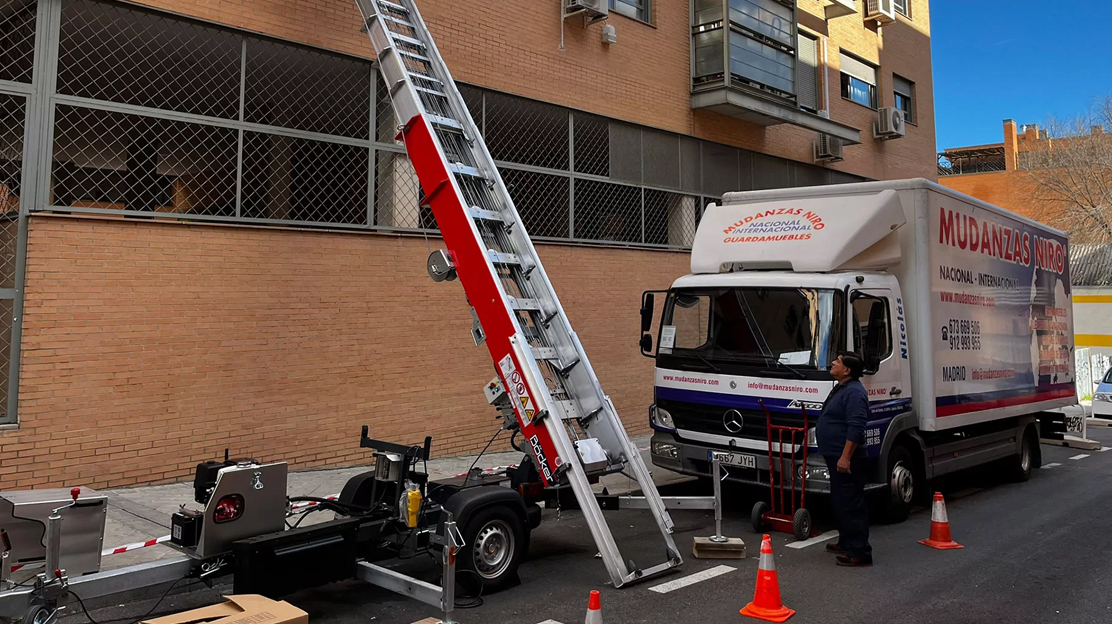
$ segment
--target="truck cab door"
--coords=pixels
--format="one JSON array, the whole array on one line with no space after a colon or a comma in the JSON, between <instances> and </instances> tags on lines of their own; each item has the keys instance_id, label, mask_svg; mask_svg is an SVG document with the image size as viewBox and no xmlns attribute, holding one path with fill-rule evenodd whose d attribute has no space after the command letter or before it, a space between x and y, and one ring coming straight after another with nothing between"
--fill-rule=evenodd
<instances>
[{"instance_id":1,"label":"truck cab door","mask_svg":"<svg viewBox=\"0 0 1112 624\"><path fill-rule=\"evenodd\" d=\"M868 391L873 419L887 418L907 409L910 392L910 373L906 359L906 329L904 324L902 299L897 291L886 288L866 288L852 292L851 297L853 343L865 361L865 372L861 381Z\"/></svg>"}]
</instances>

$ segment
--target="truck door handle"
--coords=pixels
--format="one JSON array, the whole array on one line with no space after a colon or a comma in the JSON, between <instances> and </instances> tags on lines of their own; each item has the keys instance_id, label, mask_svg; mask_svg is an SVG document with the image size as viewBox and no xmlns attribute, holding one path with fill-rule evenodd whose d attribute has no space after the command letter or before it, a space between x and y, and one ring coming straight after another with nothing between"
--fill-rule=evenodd
<instances>
[{"instance_id":1,"label":"truck door handle","mask_svg":"<svg viewBox=\"0 0 1112 624\"><path fill-rule=\"evenodd\" d=\"M890 396L897 396L901 394L902 394L902 389L901 389L897 387L893 387L889 392Z\"/></svg>"}]
</instances>

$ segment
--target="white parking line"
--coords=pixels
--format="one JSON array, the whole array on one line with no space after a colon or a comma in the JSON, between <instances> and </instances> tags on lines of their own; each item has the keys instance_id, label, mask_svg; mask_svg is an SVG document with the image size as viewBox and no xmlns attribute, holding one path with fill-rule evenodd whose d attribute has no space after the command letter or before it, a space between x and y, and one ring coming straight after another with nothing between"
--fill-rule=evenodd
<instances>
[{"instance_id":1,"label":"white parking line","mask_svg":"<svg viewBox=\"0 0 1112 624\"><path fill-rule=\"evenodd\" d=\"M1042 468L1047 469L1053 468L1062 465L1059 463L1049 463L1044 465L1043 464Z\"/></svg>"},{"instance_id":2,"label":"white parking line","mask_svg":"<svg viewBox=\"0 0 1112 624\"><path fill-rule=\"evenodd\" d=\"M563 624L559 622L557 622L559 621L549 619L539 623L540 624Z\"/></svg>"},{"instance_id":3,"label":"white parking line","mask_svg":"<svg viewBox=\"0 0 1112 624\"><path fill-rule=\"evenodd\" d=\"M839 535L838 531L828 531L817 536L812 537L806 540L798 541L786 544L786 547L796 549L801 549L812 545L821 543L838 537Z\"/></svg>"},{"instance_id":4,"label":"white parking line","mask_svg":"<svg viewBox=\"0 0 1112 624\"><path fill-rule=\"evenodd\" d=\"M1068 458L1071 460L1076 460L1085 459L1083 458L1089 457L1089 454L1079 454Z\"/></svg>"},{"instance_id":5,"label":"white parking line","mask_svg":"<svg viewBox=\"0 0 1112 624\"><path fill-rule=\"evenodd\" d=\"M737 568L725 565L721 565L671 581L654 586L649 588L650 591L663 594L695 584L733 571Z\"/></svg>"},{"instance_id":6,"label":"white parking line","mask_svg":"<svg viewBox=\"0 0 1112 624\"><path fill-rule=\"evenodd\" d=\"M1112 447L1103 447L1099 449L1098 448L1098 452L1102 452L1102 453L1107 451L1112 450Z\"/></svg>"}]
</instances>

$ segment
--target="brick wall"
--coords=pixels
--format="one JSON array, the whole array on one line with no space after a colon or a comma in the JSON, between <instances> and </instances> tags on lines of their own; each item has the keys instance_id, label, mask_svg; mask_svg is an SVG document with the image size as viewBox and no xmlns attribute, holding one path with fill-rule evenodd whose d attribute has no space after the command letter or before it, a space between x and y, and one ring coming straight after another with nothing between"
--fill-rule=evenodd
<instances>
[{"instance_id":1,"label":"brick wall","mask_svg":"<svg viewBox=\"0 0 1112 624\"><path fill-rule=\"evenodd\" d=\"M1027 171L1000 172L946 176L939 177L939 183L949 188L1037 221L1054 225L1061 208L1038 198L1038 184Z\"/></svg>"},{"instance_id":2,"label":"brick wall","mask_svg":"<svg viewBox=\"0 0 1112 624\"><path fill-rule=\"evenodd\" d=\"M618 43L607 47L600 40L601 23L584 29L580 20L568 19L564 32L564 50L560 50L560 0L510 0L482 3L453 0L418 0L419 8L456 79L481 86L810 163L815 132L787 125L765 128L706 111L690 109L690 23L688 1L655 0L652 26L614 13L608 22L617 28ZM825 21L821 0L799 0L800 19L813 33L829 38L831 118L862 129L863 144L846 148L846 160L830 167L877 179L919 177L936 178L935 142L928 0L912 0L913 21L902 18L878 31L858 14ZM222 0L139 0L144 4L280 37L370 58L374 55L366 35L359 33L360 19L353 0L245 0L233 3ZM880 105L893 105L891 75L893 71L916 83L919 121L903 139L884 142L871 138L875 111L841 99L838 69L841 47L880 65Z\"/></svg>"},{"instance_id":3,"label":"brick wall","mask_svg":"<svg viewBox=\"0 0 1112 624\"><path fill-rule=\"evenodd\" d=\"M358 449L359 427L368 424L374 437L415 443L432 434L436 456L477 451L496 430L495 411L486 404L480 387L496 374L485 348L475 348L469 336L471 318L459 282L435 284L425 274L426 242L421 238L41 216L32 218L29 236L18 429L0 430L0 478L6 488L82 485L101 487L177 480L188 475L198 461L219 457L224 448L263 460L288 460L295 469L362 463L366 455ZM652 398L652 363L637 350L639 302L642 290L665 287L689 269L687 253L541 245L538 250L599 376L631 432L647 433L646 409Z\"/></svg>"}]
</instances>

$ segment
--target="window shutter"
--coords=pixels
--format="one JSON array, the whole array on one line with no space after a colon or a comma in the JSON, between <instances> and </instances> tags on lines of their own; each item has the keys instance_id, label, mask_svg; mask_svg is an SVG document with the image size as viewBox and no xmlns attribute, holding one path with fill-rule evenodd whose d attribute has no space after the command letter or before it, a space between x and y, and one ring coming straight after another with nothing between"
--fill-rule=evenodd
<instances>
[{"instance_id":1,"label":"window shutter","mask_svg":"<svg viewBox=\"0 0 1112 624\"><path fill-rule=\"evenodd\" d=\"M841 72L864 81L869 84L875 86L877 85L876 71L875 67L869 65L850 56L843 52L840 57L841 68Z\"/></svg>"},{"instance_id":2,"label":"window shutter","mask_svg":"<svg viewBox=\"0 0 1112 624\"><path fill-rule=\"evenodd\" d=\"M801 33L798 37L798 47L796 84L798 103L800 107L816 110L818 109L818 41Z\"/></svg>"},{"instance_id":3,"label":"window shutter","mask_svg":"<svg viewBox=\"0 0 1112 624\"><path fill-rule=\"evenodd\" d=\"M897 75L893 75L893 87L894 91L910 98L913 96L913 91L911 82Z\"/></svg>"}]
</instances>

